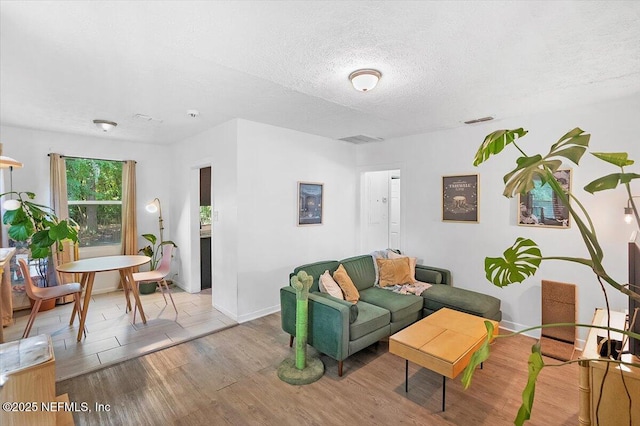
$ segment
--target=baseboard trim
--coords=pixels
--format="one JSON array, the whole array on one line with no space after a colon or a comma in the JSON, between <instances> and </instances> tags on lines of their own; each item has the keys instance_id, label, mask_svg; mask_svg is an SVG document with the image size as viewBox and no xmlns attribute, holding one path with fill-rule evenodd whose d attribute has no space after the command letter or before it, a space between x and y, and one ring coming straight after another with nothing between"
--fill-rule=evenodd
<instances>
[{"instance_id":1,"label":"baseboard trim","mask_svg":"<svg viewBox=\"0 0 640 426\"><path fill-rule=\"evenodd\" d=\"M251 313L238 316L237 322L242 323L250 321L258 318L272 314L280 311L280 305L277 305L263 309Z\"/></svg>"},{"instance_id":2,"label":"baseboard trim","mask_svg":"<svg viewBox=\"0 0 640 426\"><path fill-rule=\"evenodd\" d=\"M500 323L500 328L510 332L518 332L526 329L532 327L531 325L525 325L509 321L503 320ZM531 330L527 332L520 334L536 339L540 339L541 335L541 329L537 329L535 330ZM581 339L576 339L575 344L575 348L578 350L582 350L585 345L585 340Z\"/></svg>"}]
</instances>

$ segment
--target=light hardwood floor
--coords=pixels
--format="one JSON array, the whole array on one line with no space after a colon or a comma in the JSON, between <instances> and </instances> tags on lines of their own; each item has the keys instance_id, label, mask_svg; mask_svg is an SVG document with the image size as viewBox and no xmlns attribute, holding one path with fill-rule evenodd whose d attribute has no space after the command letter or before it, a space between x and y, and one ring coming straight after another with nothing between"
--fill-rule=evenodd
<instances>
[{"instance_id":1,"label":"light hardwood floor","mask_svg":"<svg viewBox=\"0 0 640 426\"><path fill-rule=\"evenodd\" d=\"M68 325L73 304L59 305L52 310L39 313L29 336L48 333L53 340L56 363L56 381L62 380L129 359L238 324L212 307L210 292L192 294L173 288L172 293L178 312L177 316L167 295L168 306L159 291L153 294L140 296L147 319L147 325L142 324L139 314L134 325L132 312L125 313L125 299L122 291L93 295L86 324L87 336L80 342L76 341L79 323L77 319L72 327ZM4 329L5 341L16 340L22 336L30 311L22 310L14 313L15 324Z\"/></svg>"},{"instance_id":2,"label":"light hardwood floor","mask_svg":"<svg viewBox=\"0 0 640 426\"><path fill-rule=\"evenodd\" d=\"M527 359L533 339L521 336L499 339L492 347L492 356L475 375L470 389L463 391L459 378L447 381L447 409L441 413L442 377L410 363L408 394L404 390L404 360L388 352L388 343L382 342L359 352L345 361L343 377L338 377L336 361L321 355L326 371L320 381L304 386L292 386L279 380L276 371L280 362L294 352L288 345L289 336L281 330L279 313L262 318L98 371L57 383L57 394L69 393L70 401L109 404L111 412L74 413L76 425L304 425L381 425L404 424L439 425L510 425L521 402L521 393L527 377ZM576 425L578 409L578 366L568 366L544 369L539 378L531 425ZM545 362L554 363L551 359L545 358Z\"/></svg>"}]
</instances>

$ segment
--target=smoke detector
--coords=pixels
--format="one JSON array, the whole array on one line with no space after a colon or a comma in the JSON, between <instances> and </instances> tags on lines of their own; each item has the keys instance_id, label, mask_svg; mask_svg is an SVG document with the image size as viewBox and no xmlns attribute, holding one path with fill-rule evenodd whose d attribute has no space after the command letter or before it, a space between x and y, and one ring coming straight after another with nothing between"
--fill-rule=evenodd
<instances>
[{"instance_id":1,"label":"smoke detector","mask_svg":"<svg viewBox=\"0 0 640 426\"><path fill-rule=\"evenodd\" d=\"M192 109L191 110L187 110L187 113L189 117L195 118L199 117L200 113L198 110Z\"/></svg>"}]
</instances>

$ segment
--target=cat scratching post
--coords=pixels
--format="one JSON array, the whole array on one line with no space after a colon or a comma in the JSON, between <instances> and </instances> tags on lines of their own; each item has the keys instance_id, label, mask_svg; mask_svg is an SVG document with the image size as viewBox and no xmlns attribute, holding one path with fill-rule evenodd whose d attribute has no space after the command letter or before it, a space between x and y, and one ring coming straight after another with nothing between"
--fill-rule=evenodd
<instances>
[{"instance_id":1,"label":"cat scratching post","mask_svg":"<svg viewBox=\"0 0 640 426\"><path fill-rule=\"evenodd\" d=\"M291 286L296 290L296 338L295 357L284 360L280 365L278 369L278 377L289 384L298 385L308 384L316 381L324 374L324 365L318 358L307 358L308 307L308 296L309 290L313 282L313 277L309 275L304 271L300 271L299 273L291 278Z\"/></svg>"}]
</instances>

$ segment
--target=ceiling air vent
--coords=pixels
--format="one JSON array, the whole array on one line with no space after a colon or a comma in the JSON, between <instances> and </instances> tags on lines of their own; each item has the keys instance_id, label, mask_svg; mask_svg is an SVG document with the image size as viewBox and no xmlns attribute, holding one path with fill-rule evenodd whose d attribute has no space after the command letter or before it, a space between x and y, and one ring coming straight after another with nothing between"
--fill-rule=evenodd
<instances>
[{"instance_id":1,"label":"ceiling air vent","mask_svg":"<svg viewBox=\"0 0 640 426\"><path fill-rule=\"evenodd\" d=\"M467 121L463 122L466 124L473 124L483 122L490 121L494 119L494 117L490 116L486 116L488 117L484 117Z\"/></svg>"},{"instance_id":2,"label":"ceiling air vent","mask_svg":"<svg viewBox=\"0 0 640 426\"><path fill-rule=\"evenodd\" d=\"M361 144L375 142L379 142L384 140L383 138L367 136L368 135L354 135L356 136L352 136L338 139L340 140L356 144Z\"/></svg>"}]
</instances>

